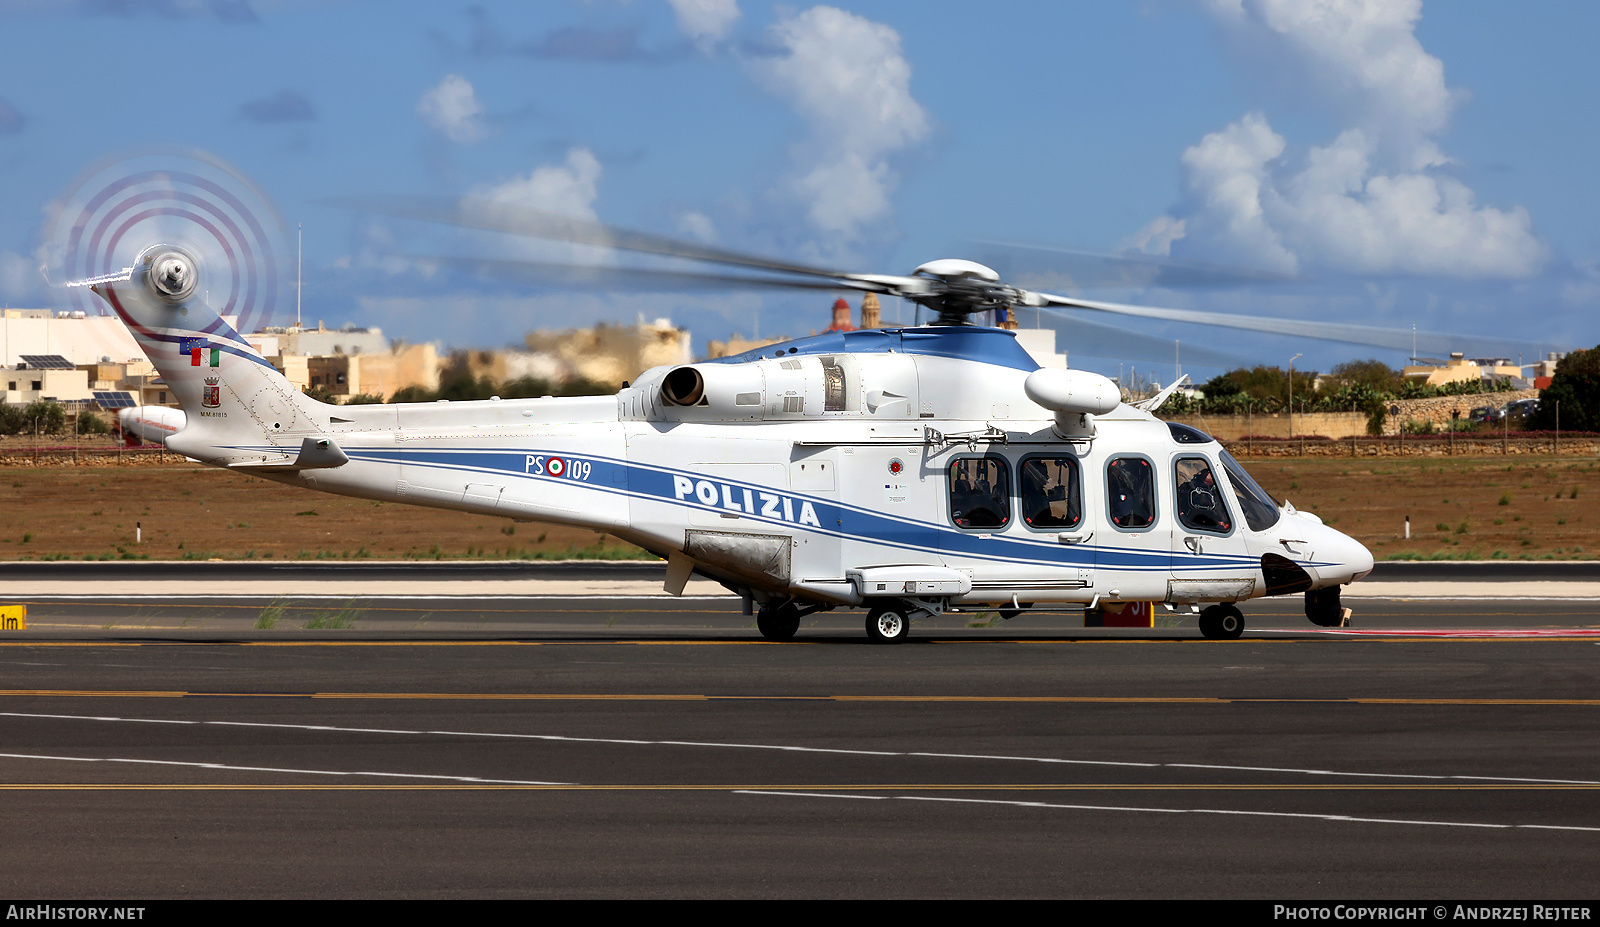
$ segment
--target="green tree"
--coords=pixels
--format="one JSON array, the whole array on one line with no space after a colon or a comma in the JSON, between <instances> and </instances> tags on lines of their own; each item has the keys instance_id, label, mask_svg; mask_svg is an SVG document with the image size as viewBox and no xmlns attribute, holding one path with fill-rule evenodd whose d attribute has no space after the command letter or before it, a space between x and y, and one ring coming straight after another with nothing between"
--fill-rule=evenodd
<instances>
[{"instance_id":1,"label":"green tree","mask_svg":"<svg viewBox=\"0 0 1600 927\"><path fill-rule=\"evenodd\" d=\"M460 376L443 382L435 398L457 401L485 400L498 393L499 385L487 377L476 379L469 376Z\"/></svg>"},{"instance_id":2,"label":"green tree","mask_svg":"<svg viewBox=\"0 0 1600 927\"><path fill-rule=\"evenodd\" d=\"M388 401L392 403L403 403L426 402L432 401L437 398L436 393L421 386L414 385L402 388L391 395Z\"/></svg>"},{"instance_id":3,"label":"green tree","mask_svg":"<svg viewBox=\"0 0 1600 927\"><path fill-rule=\"evenodd\" d=\"M78 434L102 435L110 432L110 426L99 416L90 412L81 412L77 418L76 428Z\"/></svg>"},{"instance_id":4,"label":"green tree","mask_svg":"<svg viewBox=\"0 0 1600 927\"><path fill-rule=\"evenodd\" d=\"M369 404L380 404L385 401L381 395L373 393L360 393L349 396L344 403L346 405Z\"/></svg>"},{"instance_id":5,"label":"green tree","mask_svg":"<svg viewBox=\"0 0 1600 927\"><path fill-rule=\"evenodd\" d=\"M1289 376L1287 371L1276 366L1258 365L1252 368L1239 368L1208 381L1202 389L1206 395L1206 411L1216 413L1242 413L1248 405L1258 411L1278 411L1286 408L1289 397ZM1294 390L1296 408L1308 407L1314 403L1316 396L1313 386L1316 375L1314 371L1294 370Z\"/></svg>"},{"instance_id":6,"label":"green tree","mask_svg":"<svg viewBox=\"0 0 1600 927\"><path fill-rule=\"evenodd\" d=\"M60 434L66 430L66 417L64 409L59 403L47 400L38 400L26 405L22 411L25 431L36 434Z\"/></svg>"},{"instance_id":7,"label":"green tree","mask_svg":"<svg viewBox=\"0 0 1600 927\"><path fill-rule=\"evenodd\" d=\"M305 390L305 395L317 401L330 404L337 404L338 400L337 396L324 386L318 385Z\"/></svg>"},{"instance_id":8,"label":"green tree","mask_svg":"<svg viewBox=\"0 0 1600 927\"><path fill-rule=\"evenodd\" d=\"M1600 345L1593 349L1573 351L1559 361L1550 386L1541 391L1539 410L1529 417L1526 427L1533 430L1553 430L1556 425L1557 403L1559 403L1560 426L1563 430L1586 431L1600 431Z\"/></svg>"},{"instance_id":9,"label":"green tree","mask_svg":"<svg viewBox=\"0 0 1600 927\"><path fill-rule=\"evenodd\" d=\"M1350 387L1363 386L1372 392L1394 394L1402 388L1404 381L1401 372L1390 367L1379 359L1372 359L1348 361L1332 367L1329 378L1337 381L1340 387Z\"/></svg>"}]
</instances>

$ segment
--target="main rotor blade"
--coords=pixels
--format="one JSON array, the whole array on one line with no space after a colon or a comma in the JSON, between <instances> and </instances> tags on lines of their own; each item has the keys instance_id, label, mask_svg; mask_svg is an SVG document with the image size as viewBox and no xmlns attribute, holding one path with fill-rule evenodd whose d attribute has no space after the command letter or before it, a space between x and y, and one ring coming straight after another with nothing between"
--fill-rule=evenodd
<instances>
[{"instance_id":1,"label":"main rotor blade","mask_svg":"<svg viewBox=\"0 0 1600 927\"><path fill-rule=\"evenodd\" d=\"M1304 283L1306 278L1267 271L1195 262L1183 262L1151 255L1131 254L1109 254L1011 242L981 241L980 261L993 267L1014 285L1031 289L1069 287L1108 288L1185 288Z\"/></svg>"},{"instance_id":2,"label":"main rotor blade","mask_svg":"<svg viewBox=\"0 0 1600 927\"><path fill-rule=\"evenodd\" d=\"M1215 349L1196 342L1183 342L1175 347L1173 340L1131 331L1125 326L1110 325L1080 316L1074 317L1050 312L1051 317L1046 323L1059 333L1057 348L1067 351L1069 359L1085 355L1110 360L1148 362L1157 367L1169 366L1179 359L1185 367L1193 366L1229 369L1250 365L1250 360L1243 355ZM1029 309L1020 309L1019 317L1026 321Z\"/></svg>"},{"instance_id":3,"label":"main rotor blade","mask_svg":"<svg viewBox=\"0 0 1600 927\"><path fill-rule=\"evenodd\" d=\"M635 252L803 276L883 282L914 279L850 273L757 256L648 233L635 232L585 220L468 197L405 195L337 198L331 201L336 205L398 217L449 224L460 227L502 232L547 240L613 248Z\"/></svg>"},{"instance_id":4,"label":"main rotor blade","mask_svg":"<svg viewBox=\"0 0 1600 927\"><path fill-rule=\"evenodd\" d=\"M1048 312L1050 306L1083 309L1113 314L1311 338L1343 343L1411 351L1414 339L1417 350L1448 351L1464 342L1488 340L1436 332L1420 332L1349 324L1235 315L1217 312L1150 307L1065 297L1039 293L1034 295L1045 301ZM1537 347L1531 343L1495 339L1494 343L1502 349L1508 346ZM1065 318L1071 314L1054 310Z\"/></svg>"},{"instance_id":5,"label":"main rotor blade","mask_svg":"<svg viewBox=\"0 0 1600 927\"><path fill-rule=\"evenodd\" d=\"M469 273L544 286L627 289L644 291L685 290L800 289L841 291L845 290L885 293L891 289L868 282L852 280L803 280L721 273L691 272L644 268L571 264L517 260L408 255L395 256L439 264Z\"/></svg>"}]
</instances>

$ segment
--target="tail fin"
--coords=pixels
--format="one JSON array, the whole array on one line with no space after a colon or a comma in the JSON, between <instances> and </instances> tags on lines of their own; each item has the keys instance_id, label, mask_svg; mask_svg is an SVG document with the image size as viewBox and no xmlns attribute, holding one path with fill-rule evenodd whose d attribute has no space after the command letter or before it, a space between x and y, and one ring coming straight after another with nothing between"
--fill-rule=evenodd
<instances>
[{"instance_id":1,"label":"tail fin","mask_svg":"<svg viewBox=\"0 0 1600 927\"><path fill-rule=\"evenodd\" d=\"M302 394L197 294L197 266L193 257L179 248L158 245L141 253L127 276L89 281L90 288L109 303L145 351L186 414L185 428L168 439L169 448L204 462L221 466L272 466L294 461L306 439L322 436L317 423L329 420L324 405Z\"/></svg>"}]
</instances>

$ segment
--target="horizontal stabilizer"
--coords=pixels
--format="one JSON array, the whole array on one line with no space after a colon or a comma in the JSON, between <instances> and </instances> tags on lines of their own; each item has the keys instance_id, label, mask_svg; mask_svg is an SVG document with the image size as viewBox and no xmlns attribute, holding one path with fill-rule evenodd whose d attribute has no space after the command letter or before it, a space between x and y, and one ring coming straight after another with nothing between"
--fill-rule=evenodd
<instances>
[{"instance_id":1,"label":"horizontal stabilizer","mask_svg":"<svg viewBox=\"0 0 1600 927\"><path fill-rule=\"evenodd\" d=\"M332 439L307 437L303 439L298 456L291 461L286 456L280 461L239 462L231 464L231 468L279 471L299 471L303 470L336 468L349 462L349 458Z\"/></svg>"}]
</instances>

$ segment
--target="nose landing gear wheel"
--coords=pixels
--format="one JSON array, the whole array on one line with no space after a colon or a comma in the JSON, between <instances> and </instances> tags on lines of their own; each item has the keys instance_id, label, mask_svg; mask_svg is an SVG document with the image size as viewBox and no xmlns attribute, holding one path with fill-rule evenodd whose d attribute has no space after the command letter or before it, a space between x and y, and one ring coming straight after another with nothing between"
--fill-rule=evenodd
<instances>
[{"instance_id":1,"label":"nose landing gear wheel","mask_svg":"<svg viewBox=\"0 0 1600 927\"><path fill-rule=\"evenodd\" d=\"M879 644L895 644L905 640L909 632L910 620L904 610L896 606L880 605L871 609L866 620L866 631L872 642Z\"/></svg>"},{"instance_id":2,"label":"nose landing gear wheel","mask_svg":"<svg viewBox=\"0 0 1600 927\"><path fill-rule=\"evenodd\" d=\"M1242 635L1244 628L1243 614L1233 604L1220 604L1211 606L1202 611L1199 620L1199 627L1204 638L1227 640L1237 639Z\"/></svg>"},{"instance_id":3,"label":"nose landing gear wheel","mask_svg":"<svg viewBox=\"0 0 1600 927\"><path fill-rule=\"evenodd\" d=\"M763 638L773 641L786 641L792 639L798 630L800 619L799 611L790 604L773 608L764 608L759 611L757 617L757 627Z\"/></svg>"}]
</instances>

